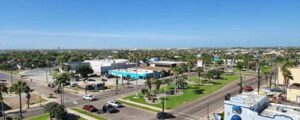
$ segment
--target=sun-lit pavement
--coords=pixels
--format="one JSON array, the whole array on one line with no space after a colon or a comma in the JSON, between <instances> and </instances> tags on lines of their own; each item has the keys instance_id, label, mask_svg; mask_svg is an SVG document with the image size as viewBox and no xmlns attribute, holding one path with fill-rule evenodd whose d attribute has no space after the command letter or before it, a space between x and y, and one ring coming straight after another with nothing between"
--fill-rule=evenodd
<instances>
[{"instance_id":1,"label":"sun-lit pavement","mask_svg":"<svg viewBox=\"0 0 300 120\"><path fill-rule=\"evenodd\" d=\"M123 86L125 87L120 87L120 91L119 89L117 96L115 90L112 90L104 92L100 92L100 93L96 95L97 101L91 101L93 102L83 100L80 96L72 94L66 93L65 94L65 103L64 105L68 107L81 107L86 104L93 104L98 107L102 106L105 103L109 100L113 99L117 99L118 97L122 97L131 94L136 91L134 87L129 87ZM149 119L153 119L155 116L155 114L151 112L146 111L139 109L129 107L125 107L120 109L120 113L112 114L104 114L103 116L113 120L131 119L136 120L134 119L139 120L142 118L146 120ZM41 95L46 96L53 92L54 89L52 88L47 87L46 83L41 82L28 79L25 79L26 81L30 86L32 88L40 92ZM43 108L41 107L35 107L24 111L23 115L25 118L28 117L35 115L42 114L43 112ZM0 79L10 79L10 75L0 73ZM140 84L139 88L143 88L145 86L141 85ZM14 77L14 81L15 83L18 79ZM13 112L12 114L8 114L11 116L15 115ZM58 102L59 98L57 98Z\"/></svg>"},{"instance_id":2,"label":"sun-lit pavement","mask_svg":"<svg viewBox=\"0 0 300 120\"><path fill-rule=\"evenodd\" d=\"M187 104L179 107L175 109L172 111L171 112L177 117L176 120L207 120L207 115L210 114L210 115L215 112L220 112L220 110L223 106L224 101L224 97L227 93L231 93L233 95L237 94L239 90L239 85L238 87L239 80L237 80L233 82L220 89L212 94L209 95ZM245 85L254 85L257 81L258 80L254 77L251 77L246 80L245 81ZM209 109L209 113L208 111Z\"/></svg>"}]
</instances>

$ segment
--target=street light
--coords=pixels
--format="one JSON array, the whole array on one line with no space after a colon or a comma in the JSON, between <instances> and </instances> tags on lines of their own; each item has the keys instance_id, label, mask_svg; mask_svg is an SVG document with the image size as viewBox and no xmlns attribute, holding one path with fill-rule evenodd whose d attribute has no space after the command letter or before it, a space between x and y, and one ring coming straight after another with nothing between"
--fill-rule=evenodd
<instances>
[{"instance_id":1,"label":"street light","mask_svg":"<svg viewBox=\"0 0 300 120\"><path fill-rule=\"evenodd\" d=\"M138 73L138 60L136 58L136 98L139 98L138 93L138 78L139 80Z\"/></svg>"},{"instance_id":2,"label":"street light","mask_svg":"<svg viewBox=\"0 0 300 120\"><path fill-rule=\"evenodd\" d=\"M256 65L257 79L258 84L257 85L258 89L257 93L258 92L259 95L260 87L260 68L259 61L260 57L258 53L258 51L255 56Z\"/></svg>"}]
</instances>

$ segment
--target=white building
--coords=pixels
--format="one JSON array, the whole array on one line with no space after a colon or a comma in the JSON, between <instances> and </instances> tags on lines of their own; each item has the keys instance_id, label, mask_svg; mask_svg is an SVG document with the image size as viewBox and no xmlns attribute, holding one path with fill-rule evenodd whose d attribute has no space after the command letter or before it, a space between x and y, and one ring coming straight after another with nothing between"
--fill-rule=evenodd
<instances>
[{"instance_id":1,"label":"white building","mask_svg":"<svg viewBox=\"0 0 300 120\"><path fill-rule=\"evenodd\" d=\"M94 74L96 74L100 75L104 73L108 73L109 70L119 69L123 69L133 67L137 66L136 65L135 63L131 63L126 59L104 59L100 60L89 60L83 61L89 63L94 72Z\"/></svg>"},{"instance_id":2,"label":"white building","mask_svg":"<svg viewBox=\"0 0 300 120\"><path fill-rule=\"evenodd\" d=\"M197 60L197 67L204 67L203 64L203 60Z\"/></svg>"},{"instance_id":3,"label":"white building","mask_svg":"<svg viewBox=\"0 0 300 120\"><path fill-rule=\"evenodd\" d=\"M300 107L290 106L286 105L269 103L268 97L264 96L258 95L254 92L250 92L248 93L243 93L224 101L224 120L300 120Z\"/></svg>"},{"instance_id":4,"label":"white building","mask_svg":"<svg viewBox=\"0 0 300 120\"><path fill-rule=\"evenodd\" d=\"M188 64L186 62L172 61L156 61L154 62L149 62L150 65L148 66L153 67L171 67L169 68L176 67L178 65L184 64Z\"/></svg>"}]
</instances>

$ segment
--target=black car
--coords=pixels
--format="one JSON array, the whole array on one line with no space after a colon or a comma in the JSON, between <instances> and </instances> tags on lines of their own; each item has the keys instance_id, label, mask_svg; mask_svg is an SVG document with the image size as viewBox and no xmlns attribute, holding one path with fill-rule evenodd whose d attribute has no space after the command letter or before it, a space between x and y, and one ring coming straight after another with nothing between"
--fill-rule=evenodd
<instances>
[{"instance_id":1,"label":"black car","mask_svg":"<svg viewBox=\"0 0 300 120\"><path fill-rule=\"evenodd\" d=\"M157 119L169 119L176 118L173 114L165 112L158 112L157 115Z\"/></svg>"},{"instance_id":2,"label":"black car","mask_svg":"<svg viewBox=\"0 0 300 120\"><path fill-rule=\"evenodd\" d=\"M119 112L119 110L113 106L108 104L104 104L106 105L103 105L102 109L103 113L109 112L110 113L115 113Z\"/></svg>"}]
</instances>

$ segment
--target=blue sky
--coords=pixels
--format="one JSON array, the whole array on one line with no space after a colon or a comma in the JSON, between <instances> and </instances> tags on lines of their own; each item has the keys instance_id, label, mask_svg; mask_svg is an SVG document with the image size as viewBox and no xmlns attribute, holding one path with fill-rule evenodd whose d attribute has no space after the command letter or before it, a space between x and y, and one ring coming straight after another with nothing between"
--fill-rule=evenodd
<instances>
[{"instance_id":1,"label":"blue sky","mask_svg":"<svg viewBox=\"0 0 300 120\"><path fill-rule=\"evenodd\" d=\"M181 48L194 47L236 47L240 46L245 47L280 46L300 46L300 0L0 0L0 49L31 48L54 48L58 47L65 48L166 48L177 47Z\"/></svg>"}]
</instances>

